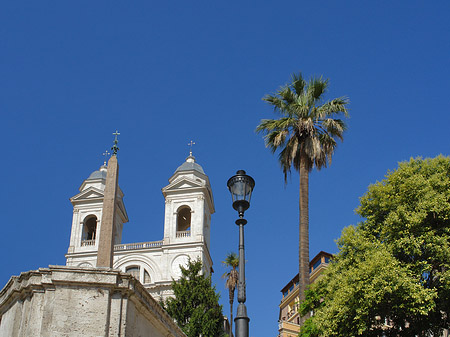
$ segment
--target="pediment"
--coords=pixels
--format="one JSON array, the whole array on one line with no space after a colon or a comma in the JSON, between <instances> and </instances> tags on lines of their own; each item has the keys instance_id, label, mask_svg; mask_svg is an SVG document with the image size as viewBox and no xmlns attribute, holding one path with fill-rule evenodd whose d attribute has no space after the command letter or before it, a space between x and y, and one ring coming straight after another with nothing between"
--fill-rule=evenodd
<instances>
[{"instance_id":1,"label":"pediment","mask_svg":"<svg viewBox=\"0 0 450 337\"><path fill-rule=\"evenodd\" d=\"M196 188L204 188L205 186L203 182L201 181L196 181L185 177L181 177L181 178L174 181L167 186L162 189L163 192L168 192L178 190L182 190Z\"/></svg>"},{"instance_id":2,"label":"pediment","mask_svg":"<svg viewBox=\"0 0 450 337\"><path fill-rule=\"evenodd\" d=\"M170 184L163 188L162 193L166 199L168 195L174 195L181 194L185 195L189 193L195 193L199 192L203 194L209 205L210 211L211 209L211 214L214 213L214 205L212 193L208 178L206 176L206 182L200 180L194 180L190 178L185 176L181 176L176 178L170 182Z\"/></svg>"},{"instance_id":3,"label":"pediment","mask_svg":"<svg viewBox=\"0 0 450 337\"><path fill-rule=\"evenodd\" d=\"M104 196L104 192L94 187L90 187L76 195L69 200L72 202L82 201L88 200L92 200L105 197Z\"/></svg>"}]
</instances>

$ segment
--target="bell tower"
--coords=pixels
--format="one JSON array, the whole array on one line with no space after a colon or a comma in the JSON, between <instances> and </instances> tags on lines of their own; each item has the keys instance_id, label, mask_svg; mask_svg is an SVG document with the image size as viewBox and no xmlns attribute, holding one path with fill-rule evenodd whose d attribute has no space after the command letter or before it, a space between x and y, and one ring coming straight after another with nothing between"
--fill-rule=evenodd
<instances>
[{"instance_id":1,"label":"bell tower","mask_svg":"<svg viewBox=\"0 0 450 337\"><path fill-rule=\"evenodd\" d=\"M66 264L70 266L88 266L92 267L96 266L97 253L99 242L101 225L103 213L104 192L106 184L107 168L106 163L98 170L93 172L81 185L79 189L80 193L70 198L73 208L73 215L71 232L69 249L66 255L67 260ZM128 216L123 201L124 194L119 187L117 190L117 203L114 227L114 244L120 244L122 236L123 224L128 222Z\"/></svg>"},{"instance_id":2,"label":"bell tower","mask_svg":"<svg viewBox=\"0 0 450 337\"><path fill-rule=\"evenodd\" d=\"M176 169L175 173L169 178L169 184L161 190L165 199L164 245L184 245L193 244L202 246L203 256L202 260L208 274L213 264L209 253L210 245L210 230L211 216L215 211L213 197L209 180L202 168L196 161L191 152L184 163Z\"/></svg>"},{"instance_id":3,"label":"bell tower","mask_svg":"<svg viewBox=\"0 0 450 337\"><path fill-rule=\"evenodd\" d=\"M210 233L211 217L215 210L210 180L191 152L184 162L178 167L169 179L169 184L162 189L165 202L164 229L164 237L156 241L149 241L141 237L139 242L121 243L123 226L129 220L123 201L123 193L118 184L117 136L112 157L98 170L94 172L82 183L79 193L70 199L73 206L73 216L70 243L66 257L68 266L113 268L132 275L139 280L152 296L157 299L165 299L174 295L171 287L172 281L181 278L181 266L186 266L189 259L202 261L203 267L203 275L209 275L212 271L213 263L210 252Z\"/></svg>"}]
</instances>

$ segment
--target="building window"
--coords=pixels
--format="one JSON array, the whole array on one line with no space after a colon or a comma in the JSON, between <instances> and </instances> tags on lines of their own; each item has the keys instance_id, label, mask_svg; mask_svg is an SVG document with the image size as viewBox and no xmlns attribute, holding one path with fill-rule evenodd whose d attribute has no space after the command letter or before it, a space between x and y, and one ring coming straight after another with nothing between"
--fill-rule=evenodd
<instances>
[{"instance_id":1,"label":"building window","mask_svg":"<svg viewBox=\"0 0 450 337\"><path fill-rule=\"evenodd\" d=\"M321 260L320 259L314 263L313 268L313 269L317 269L321 263Z\"/></svg>"},{"instance_id":2,"label":"building window","mask_svg":"<svg viewBox=\"0 0 450 337\"><path fill-rule=\"evenodd\" d=\"M148 272L146 271L148 270L144 270L144 279L143 283L146 284L150 283L151 282L150 280L150 276Z\"/></svg>"},{"instance_id":3,"label":"building window","mask_svg":"<svg viewBox=\"0 0 450 337\"><path fill-rule=\"evenodd\" d=\"M310 266L310 273L317 269L322 263L321 259L318 259L314 264L311 268Z\"/></svg>"},{"instance_id":4,"label":"building window","mask_svg":"<svg viewBox=\"0 0 450 337\"><path fill-rule=\"evenodd\" d=\"M130 274L134 277L139 280L140 272L140 268L137 266L133 266L131 267L127 267L126 272Z\"/></svg>"},{"instance_id":5,"label":"building window","mask_svg":"<svg viewBox=\"0 0 450 337\"><path fill-rule=\"evenodd\" d=\"M143 272L141 276L141 267L139 266L131 266L126 268L126 273L128 273L130 274L142 283L145 284L151 283L151 280L150 275L146 269L144 268L142 268Z\"/></svg>"},{"instance_id":6,"label":"building window","mask_svg":"<svg viewBox=\"0 0 450 337\"><path fill-rule=\"evenodd\" d=\"M189 231L191 226L191 209L187 206L183 206L178 210L177 217L177 232L185 231Z\"/></svg>"}]
</instances>

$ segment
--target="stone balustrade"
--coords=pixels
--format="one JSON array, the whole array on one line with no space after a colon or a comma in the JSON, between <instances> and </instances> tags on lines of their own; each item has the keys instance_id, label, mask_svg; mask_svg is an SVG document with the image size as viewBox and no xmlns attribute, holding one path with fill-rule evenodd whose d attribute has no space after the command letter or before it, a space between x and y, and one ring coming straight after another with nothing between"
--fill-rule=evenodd
<instances>
[{"instance_id":1,"label":"stone balustrade","mask_svg":"<svg viewBox=\"0 0 450 337\"><path fill-rule=\"evenodd\" d=\"M161 247L163 243L162 239L161 241L145 242L137 243L119 244L114 246L114 251L131 250L143 249L148 248L154 248Z\"/></svg>"},{"instance_id":2,"label":"stone balustrade","mask_svg":"<svg viewBox=\"0 0 450 337\"><path fill-rule=\"evenodd\" d=\"M190 237L191 235L191 231L189 230L187 231L177 231L176 234L176 238L183 238Z\"/></svg>"},{"instance_id":3,"label":"stone balustrade","mask_svg":"<svg viewBox=\"0 0 450 337\"><path fill-rule=\"evenodd\" d=\"M82 240L81 242L81 246L93 246L95 245L95 241L97 240L94 239L92 240Z\"/></svg>"}]
</instances>

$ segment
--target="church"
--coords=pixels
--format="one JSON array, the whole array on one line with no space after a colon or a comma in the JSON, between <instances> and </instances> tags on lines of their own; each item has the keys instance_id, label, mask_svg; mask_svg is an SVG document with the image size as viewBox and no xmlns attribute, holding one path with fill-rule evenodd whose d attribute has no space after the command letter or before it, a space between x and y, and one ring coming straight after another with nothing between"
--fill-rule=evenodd
<instances>
[{"instance_id":1,"label":"church","mask_svg":"<svg viewBox=\"0 0 450 337\"><path fill-rule=\"evenodd\" d=\"M212 271L212 260L210 254L210 232L211 216L214 212L214 204L212 192L208 177L191 153L169 179L169 184L161 189L165 200L164 236L161 240L121 244L122 232L126 226L128 218L124 202L124 193L118 188L114 229L114 243L113 268L129 273L141 282L155 299L165 299L172 294L170 285L173 279L177 279L181 276L180 265L185 265L189 258L194 259L199 259L203 262L205 276ZM95 267L102 223L103 203L108 166L104 165L98 170L93 172L80 186L79 193L70 199L73 206L73 217L69 249L66 255L66 265L80 267Z\"/></svg>"},{"instance_id":2,"label":"church","mask_svg":"<svg viewBox=\"0 0 450 337\"><path fill-rule=\"evenodd\" d=\"M169 184L161 189L165 201L164 236L160 240L131 243L122 243L121 238L128 221L123 192L119 185L119 171L117 156L117 135L110 160L93 172L82 183L77 194L70 199L73 206L73 213L70 240L66 258L66 266L52 266L22 273L12 277L0 292L0 336L15 336L19 337L40 336L126 336L185 337L184 333L157 302L173 295L170 282L181 277L180 267L185 265L189 259L202 261L204 274L208 276L212 271L212 260L210 254L210 235L211 215L215 212L212 191L208 177L191 152L184 162L178 167L169 179Z\"/></svg>"}]
</instances>

